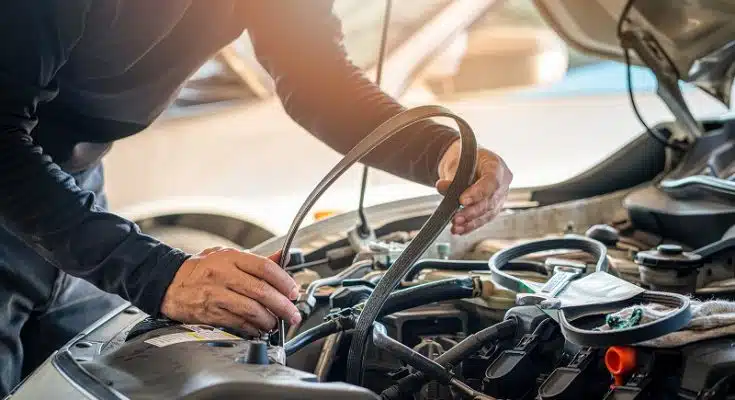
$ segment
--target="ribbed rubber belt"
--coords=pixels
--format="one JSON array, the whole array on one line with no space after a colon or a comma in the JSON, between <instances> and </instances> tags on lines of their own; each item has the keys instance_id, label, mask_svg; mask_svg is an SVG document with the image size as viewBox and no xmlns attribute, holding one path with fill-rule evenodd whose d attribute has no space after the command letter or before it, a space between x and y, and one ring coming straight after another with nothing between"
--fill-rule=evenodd
<instances>
[{"instance_id":1,"label":"ribbed rubber belt","mask_svg":"<svg viewBox=\"0 0 735 400\"><path fill-rule=\"evenodd\" d=\"M365 349L372 325L391 292L395 289L412 266L440 234L460 206L459 197L474 180L477 152L477 143L473 132L467 122L444 107L438 106L421 106L403 111L380 125L348 152L343 158L319 183L307 198L294 219L285 237L282 248L281 267L287 266L289 250L299 227L310 210L323 193L349 168L385 141L407 127L416 123L430 118L445 117L453 119L458 125L461 143L461 153L458 167L454 178L441 202L414 238L380 280L365 304L355 328L348 356L347 367L347 381L354 384L361 384ZM280 320L280 346L284 344L284 322Z\"/></svg>"}]
</instances>

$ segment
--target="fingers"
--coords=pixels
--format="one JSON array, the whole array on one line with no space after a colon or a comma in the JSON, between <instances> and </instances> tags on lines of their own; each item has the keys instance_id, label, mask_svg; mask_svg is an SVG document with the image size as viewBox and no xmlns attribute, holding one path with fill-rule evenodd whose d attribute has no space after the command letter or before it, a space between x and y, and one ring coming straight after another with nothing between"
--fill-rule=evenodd
<instances>
[{"instance_id":1,"label":"fingers","mask_svg":"<svg viewBox=\"0 0 735 400\"><path fill-rule=\"evenodd\" d=\"M299 293L297 284L288 273L271 259L244 252L235 251L231 255L236 266L242 271L266 282L272 287L276 289L282 294L293 300L297 298Z\"/></svg>"},{"instance_id":2,"label":"fingers","mask_svg":"<svg viewBox=\"0 0 735 400\"><path fill-rule=\"evenodd\" d=\"M496 198L498 190L498 182L490 177L482 177L463 193L460 198L460 202L464 208L458 212L455 218L455 222L460 223L460 219L469 220L479 217L487 212L494 206L493 202Z\"/></svg>"},{"instance_id":3,"label":"fingers","mask_svg":"<svg viewBox=\"0 0 735 400\"><path fill-rule=\"evenodd\" d=\"M233 249L225 249L211 248L184 262L166 291L160 310L169 318L184 322L208 323L248 331L255 329L270 330L276 326L276 315L294 324L301 322L301 315L288 296L297 297L298 293L295 281L271 259Z\"/></svg>"},{"instance_id":4,"label":"fingers","mask_svg":"<svg viewBox=\"0 0 735 400\"><path fill-rule=\"evenodd\" d=\"M200 252L199 256L203 256L219 251L223 249L223 247L219 246L217 246L215 247L208 248Z\"/></svg>"},{"instance_id":5,"label":"fingers","mask_svg":"<svg viewBox=\"0 0 735 400\"><path fill-rule=\"evenodd\" d=\"M242 296L235 292L224 288L220 288L215 291L212 297L214 304L219 307L240 318L240 324L246 324L265 331L275 328L277 322L276 317L272 314L262 305L256 301ZM241 325L230 327L239 328Z\"/></svg>"},{"instance_id":6,"label":"fingers","mask_svg":"<svg viewBox=\"0 0 735 400\"><path fill-rule=\"evenodd\" d=\"M441 179L436 182L435 186L438 192L443 195L446 195L448 189L452 181L447 179Z\"/></svg>"},{"instance_id":7,"label":"fingers","mask_svg":"<svg viewBox=\"0 0 735 400\"><path fill-rule=\"evenodd\" d=\"M279 250L269 256L267 258L276 263L277 263L281 260L280 259L282 253L281 250Z\"/></svg>"},{"instance_id":8,"label":"fingers","mask_svg":"<svg viewBox=\"0 0 735 400\"><path fill-rule=\"evenodd\" d=\"M459 211L453 219L451 232L454 234L467 234L480 227L490 221L501 212L507 195L508 190L501 190L496 192L488 199L483 200Z\"/></svg>"},{"instance_id":9,"label":"fingers","mask_svg":"<svg viewBox=\"0 0 735 400\"><path fill-rule=\"evenodd\" d=\"M509 187L513 177L507 166L499 156L485 149L478 150L477 180L461 194L459 201L463 207L453 217L451 230L453 234L466 234L480 227L494 218L501 211L509 190ZM437 189L440 193L445 194L451 182L445 175L436 184Z\"/></svg>"},{"instance_id":10,"label":"fingers","mask_svg":"<svg viewBox=\"0 0 735 400\"><path fill-rule=\"evenodd\" d=\"M242 296L244 296L259 303L277 316L286 320L291 324L296 324L300 322L301 316L298 310L290 300L266 281L243 271L238 270L227 282L226 286L231 290Z\"/></svg>"},{"instance_id":11,"label":"fingers","mask_svg":"<svg viewBox=\"0 0 735 400\"><path fill-rule=\"evenodd\" d=\"M236 330L243 331L252 336L259 336L259 329L251 324L243 320L239 315L235 314L224 308L213 308L208 314L206 323L214 326L231 328Z\"/></svg>"},{"instance_id":12,"label":"fingers","mask_svg":"<svg viewBox=\"0 0 735 400\"><path fill-rule=\"evenodd\" d=\"M496 163L490 161L486 161L477 170L478 178L473 185L463 192L460 198L460 204L466 207L484 199L488 199L497 191L500 186L500 181L496 169Z\"/></svg>"}]
</instances>

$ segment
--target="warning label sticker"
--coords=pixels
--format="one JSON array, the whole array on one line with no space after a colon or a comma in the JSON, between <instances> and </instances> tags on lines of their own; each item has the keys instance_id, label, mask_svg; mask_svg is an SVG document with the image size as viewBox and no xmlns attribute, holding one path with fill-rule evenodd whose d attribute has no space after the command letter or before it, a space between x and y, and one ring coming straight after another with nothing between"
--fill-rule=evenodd
<instances>
[{"instance_id":1,"label":"warning label sticker","mask_svg":"<svg viewBox=\"0 0 735 400\"><path fill-rule=\"evenodd\" d=\"M164 347L179 343L195 341L228 340L237 340L241 339L240 337L206 325L183 325L181 326L192 331L190 332L183 332L168 334L145 340L145 343L159 347Z\"/></svg>"}]
</instances>

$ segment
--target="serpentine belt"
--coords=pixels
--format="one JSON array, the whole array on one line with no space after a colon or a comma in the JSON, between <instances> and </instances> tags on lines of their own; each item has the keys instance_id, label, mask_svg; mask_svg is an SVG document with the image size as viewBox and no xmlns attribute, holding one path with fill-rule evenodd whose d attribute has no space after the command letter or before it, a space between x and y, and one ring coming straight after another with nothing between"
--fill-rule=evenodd
<instances>
[{"instance_id":1,"label":"serpentine belt","mask_svg":"<svg viewBox=\"0 0 735 400\"><path fill-rule=\"evenodd\" d=\"M515 246L511 246L496 253L491 257L488 263L494 279L498 284L517 293L529 292L528 284L521 279L504 272L505 267L509 262L526 255L544 251L564 249L570 249L583 251L592 255L597 260L595 268L596 271L608 272L607 248L601 242L580 236L568 236L563 238L557 238L538 240L520 244Z\"/></svg>"},{"instance_id":2,"label":"serpentine belt","mask_svg":"<svg viewBox=\"0 0 735 400\"><path fill-rule=\"evenodd\" d=\"M691 320L690 302L689 298L680 294L649 291L640 288L641 292L627 298L595 303L591 302L585 304L568 306L562 305L558 312L558 321L565 339L580 346L595 347L604 347L635 344L674 332L684 327ZM608 251L603 244L595 240L579 236L570 236L562 238L544 239L524 243L504 249L494 255L488 262L495 281L500 285L518 293L535 291L532 284L503 271L509 262L520 257L543 251L563 249L581 250L593 255L597 260L595 274L603 274L596 277L592 276L571 282L568 286L579 285L585 286L585 279L603 279L611 285L624 285L628 283L607 273L608 267L606 256ZM636 326L607 331L592 330L573 325L574 321L582 321L586 318L614 313L628 306L647 303L654 303L671 307L673 311L661 319Z\"/></svg>"},{"instance_id":3,"label":"serpentine belt","mask_svg":"<svg viewBox=\"0 0 735 400\"><path fill-rule=\"evenodd\" d=\"M472 130L466 121L442 106L419 106L405 111L389 119L380 125L348 152L343 158L319 183L309 195L295 217L284 239L281 254L280 264L283 268L287 265L289 251L297 231L310 209L321 196L345 171L386 140L398 133L404 128L429 118L446 117L453 119L458 125L461 144L461 151L459 163L455 176L442 201L423 226L419 232L383 276L366 302L357 322L349 352L347 364L347 381L359 385L362 379L363 360L370 329L387 299L413 265L443 230L459 207L459 197L474 180L477 154L477 144ZM285 337L284 322L280 321L279 345L283 346Z\"/></svg>"}]
</instances>

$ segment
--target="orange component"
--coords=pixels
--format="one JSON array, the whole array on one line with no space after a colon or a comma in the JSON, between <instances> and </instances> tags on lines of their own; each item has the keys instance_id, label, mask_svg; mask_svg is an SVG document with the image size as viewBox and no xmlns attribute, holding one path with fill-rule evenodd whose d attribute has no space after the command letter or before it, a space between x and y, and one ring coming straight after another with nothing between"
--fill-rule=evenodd
<instances>
[{"instance_id":1,"label":"orange component","mask_svg":"<svg viewBox=\"0 0 735 400\"><path fill-rule=\"evenodd\" d=\"M630 373L636 366L636 350L630 347L612 346L606 351L604 359L606 367L613 377L616 386L620 386L624 384L624 377Z\"/></svg>"},{"instance_id":2,"label":"orange component","mask_svg":"<svg viewBox=\"0 0 735 400\"><path fill-rule=\"evenodd\" d=\"M324 210L320 211L313 212L313 216L314 220L318 221L332 216L337 214L340 212L333 210Z\"/></svg>"}]
</instances>

